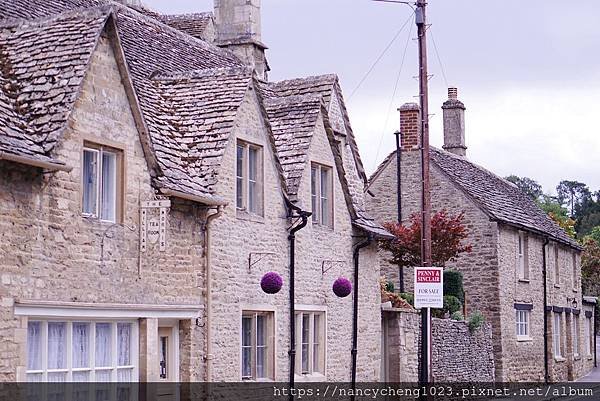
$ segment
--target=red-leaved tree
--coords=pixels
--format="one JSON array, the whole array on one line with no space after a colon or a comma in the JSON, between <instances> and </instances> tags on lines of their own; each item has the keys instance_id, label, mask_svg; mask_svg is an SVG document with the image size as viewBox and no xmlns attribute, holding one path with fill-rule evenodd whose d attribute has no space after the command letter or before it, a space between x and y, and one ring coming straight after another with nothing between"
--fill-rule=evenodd
<instances>
[{"instance_id":1,"label":"red-leaved tree","mask_svg":"<svg viewBox=\"0 0 600 401\"><path fill-rule=\"evenodd\" d=\"M431 217L432 245L432 262L434 266L445 266L446 262L451 261L463 252L471 252L472 246L464 241L468 238L468 231L464 224L464 212L453 216L448 214L446 210L435 212ZM409 225L405 226L394 222L385 223L384 226L396 239L381 240L380 244L382 249L390 251L392 255L390 262L402 267L421 266L421 214L413 214L410 218Z\"/></svg>"}]
</instances>

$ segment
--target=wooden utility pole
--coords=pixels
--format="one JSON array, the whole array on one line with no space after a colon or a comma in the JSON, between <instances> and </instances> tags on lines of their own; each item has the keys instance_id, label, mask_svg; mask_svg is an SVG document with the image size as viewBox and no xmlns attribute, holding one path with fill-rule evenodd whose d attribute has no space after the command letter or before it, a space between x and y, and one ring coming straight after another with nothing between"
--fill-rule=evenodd
<instances>
[{"instance_id":1,"label":"wooden utility pole","mask_svg":"<svg viewBox=\"0 0 600 401\"><path fill-rule=\"evenodd\" d=\"M431 205L429 169L430 165L429 148L429 124L428 101L428 78L426 33L427 29L426 18L426 0L417 0L416 7L416 22L418 30L419 64L419 93L421 113L421 164L422 186L422 219L421 242L421 257L423 266L432 266L431 240ZM422 387L428 385L430 375L429 371L430 359L430 308L421 308L422 323L421 340L421 358L419 380Z\"/></svg>"}]
</instances>

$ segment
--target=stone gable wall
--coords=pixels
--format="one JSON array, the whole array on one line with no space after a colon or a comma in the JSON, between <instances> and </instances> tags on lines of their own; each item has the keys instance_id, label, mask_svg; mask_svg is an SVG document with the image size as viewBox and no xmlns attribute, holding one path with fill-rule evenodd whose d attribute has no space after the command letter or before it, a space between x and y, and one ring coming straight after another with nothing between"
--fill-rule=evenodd
<instances>
[{"instance_id":1,"label":"stone gable wall","mask_svg":"<svg viewBox=\"0 0 600 401\"><path fill-rule=\"evenodd\" d=\"M152 199L154 192L150 185L150 177L128 102L108 38L101 38L67 129L57 147L55 157L73 167L73 171L43 174L37 169L0 161L0 293L2 297L0 339L3 355L0 359L0 381L15 381L17 369L23 374L25 367L26 319L15 319L13 313L14 302L20 300L35 300L108 303L183 304L201 305L204 267L204 239L199 226L204 212L191 203L174 200L168 217L167 250L162 253L151 247L139 263L139 201ZM125 169L124 225L115 225L84 217L81 213L81 157L84 138L113 141L123 146ZM201 330L194 326L188 351L197 353L202 346ZM201 365L193 362L185 376L197 377ZM189 359L182 350L181 360Z\"/></svg>"}]
</instances>

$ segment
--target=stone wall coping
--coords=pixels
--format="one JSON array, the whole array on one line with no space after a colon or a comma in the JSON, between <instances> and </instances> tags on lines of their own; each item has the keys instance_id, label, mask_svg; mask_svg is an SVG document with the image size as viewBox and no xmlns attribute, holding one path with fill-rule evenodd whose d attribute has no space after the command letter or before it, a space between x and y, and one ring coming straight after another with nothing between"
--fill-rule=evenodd
<instances>
[{"instance_id":1,"label":"stone wall coping","mask_svg":"<svg viewBox=\"0 0 600 401\"><path fill-rule=\"evenodd\" d=\"M386 307L382 306L382 312L399 313L409 313L420 314L420 312L415 309L401 308L390 307Z\"/></svg>"},{"instance_id":2,"label":"stone wall coping","mask_svg":"<svg viewBox=\"0 0 600 401\"><path fill-rule=\"evenodd\" d=\"M168 318L191 319L197 317L199 313L205 307L201 305L174 305L99 303L71 302L36 300L17 300L14 305L14 315L29 316L60 317L137 318Z\"/></svg>"}]
</instances>

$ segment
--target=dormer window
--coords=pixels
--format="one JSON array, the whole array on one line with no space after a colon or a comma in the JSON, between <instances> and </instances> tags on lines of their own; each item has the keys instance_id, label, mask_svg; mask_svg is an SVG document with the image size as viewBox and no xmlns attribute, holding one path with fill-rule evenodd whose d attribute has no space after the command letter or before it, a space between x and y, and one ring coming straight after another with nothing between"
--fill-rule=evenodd
<instances>
[{"instance_id":1,"label":"dormer window","mask_svg":"<svg viewBox=\"0 0 600 401\"><path fill-rule=\"evenodd\" d=\"M236 176L236 205L238 210L258 215L263 215L263 194L262 153L262 147L238 140L237 147Z\"/></svg>"},{"instance_id":2,"label":"dormer window","mask_svg":"<svg viewBox=\"0 0 600 401\"><path fill-rule=\"evenodd\" d=\"M114 148L88 143L84 145L82 160L82 214L87 217L95 218L110 222L116 222L120 220L121 208L120 201L122 190L123 171L122 164L122 151Z\"/></svg>"},{"instance_id":3,"label":"dormer window","mask_svg":"<svg viewBox=\"0 0 600 401\"><path fill-rule=\"evenodd\" d=\"M312 217L313 223L333 228L333 178L332 169L329 167L314 163L311 165L311 195Z\"/></svg>"}]
</instances>

